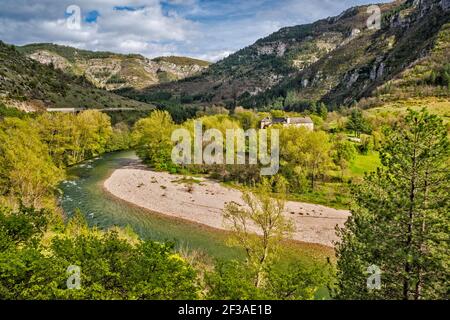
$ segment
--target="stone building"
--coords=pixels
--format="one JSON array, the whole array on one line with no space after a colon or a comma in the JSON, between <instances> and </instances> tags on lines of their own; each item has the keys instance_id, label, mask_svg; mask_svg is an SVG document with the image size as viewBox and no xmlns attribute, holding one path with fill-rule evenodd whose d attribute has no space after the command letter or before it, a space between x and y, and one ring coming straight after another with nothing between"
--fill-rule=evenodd
<instances>
[{"instance_id":1,"label":"stone building","mask_svg":"<svg viewBox=\"0 0 450 320\"><path fill-rule=\"evenodd\" d=\"M279 124L284 126L285 127L293 126L298 127L305 127L312 131L314 130L314 124L311 118L309 117L284 117L280 118L264 118L261 122L261 129L264 129L270 127L270 126Z\"/></svg>"}]
</instances>

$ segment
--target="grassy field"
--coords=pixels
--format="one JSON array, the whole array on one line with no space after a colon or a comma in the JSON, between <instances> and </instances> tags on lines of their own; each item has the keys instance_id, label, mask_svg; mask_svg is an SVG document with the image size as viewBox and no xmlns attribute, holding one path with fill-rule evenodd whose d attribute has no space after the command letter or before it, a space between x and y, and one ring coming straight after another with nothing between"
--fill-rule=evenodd
<instances>
[{"instance_id":1,"label":"grassy field","mask_svg":"<svg viewBox=\"0 0 450 320\"><path fill-rule=\"evenodd\" d=\"M377 114L381 115L386 114L398 114L398 115L406 113L407 109L419 111L425 107L427 108L430 113L435 114L443 118L445 123L450 123L450 100L445 98L427 97L429 98L417 99L411 99L398 101L387 103L382 106L374 108L367 110L367 114Z\"/></svg>"},{"instance_id":2,"label":"grassy field","mask_svg":"<svg viewBox=\"0 0 450 320\"><path fill-rule=\"evenodd\" d=\"M293 194L289 195L289 200L318 204L338 209L348 209L351 201L350 185L346 182L319 182L316 191L302 194ZM374 172L381 164L378 152L371 151L366 155L358 154L344 174L344 180L355 182L355 180L361 180L366 173ZM330 176L337 178L341 177L341 172L335 171L330 172Z\"/></svg>"},{"instance_id":3,"label":"grassy field","mask_svg":"<svg viewBox=\"0 0 450 320\"><path fill-rule=\"evenodd\" d=\"M288 200L309 203L321 205L337 209L348 209L351 200L350 195L350 190L348 185L342 183L332 182L323 182L318 184L315 191L301 194L293 193L288 195Z\"/></svg>"},{"instance_id":4,"label":"grassy field","mask_svg":"<svg viewBox=\"0 0 450 320\"><path fill-rule=\"evenodd\" d=\"M374 172L377 168L381 166L381 163L378 152L371 152L365 155L358 154L354 161L352 163L350 167L350 178L355 177L363 177L367 173Z\"/></svg>"}]
</instances>

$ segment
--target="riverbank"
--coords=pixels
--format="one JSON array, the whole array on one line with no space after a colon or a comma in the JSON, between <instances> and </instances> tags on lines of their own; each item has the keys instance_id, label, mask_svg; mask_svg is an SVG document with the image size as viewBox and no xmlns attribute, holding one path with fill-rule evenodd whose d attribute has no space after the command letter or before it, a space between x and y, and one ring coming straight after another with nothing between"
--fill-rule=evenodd
<instances>
[{"instance_id":1,"label":"riverbank","mask_svg":"<svg viewBox=\"0 0 450 320\"><path fill-rule=\"evenodd\" d=\"M136 167L127 167L115 170L109 178L104 181L104 189L116 197L137 206L175 218L186 220L221 230L227 230L223 220L222 211L226 204L230 202L243 203L241 199L242 193L238 190L227 188L214 181L202 179L189 183L183 176L151 171L141 166ZM285 214L293 223L295 228L293 235L293 240L330 246L338 239L335 233L336 224L342 226L351 214L345 210L338 210L319 205L288 201Z\"/></svg>"}]
</instances>

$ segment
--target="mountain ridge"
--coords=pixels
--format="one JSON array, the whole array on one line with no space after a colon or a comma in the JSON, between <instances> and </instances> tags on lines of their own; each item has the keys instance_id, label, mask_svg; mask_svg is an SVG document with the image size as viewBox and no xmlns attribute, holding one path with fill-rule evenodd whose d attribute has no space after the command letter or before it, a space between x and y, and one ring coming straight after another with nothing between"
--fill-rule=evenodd
<instances>
[{"instance_id":1,"label":"mountain ridge","mask_svg":"<svg viewBox=\"0 0 450 320\"><path fill-rule=\"evenodd\" d=\"M300 110L311 104L323 102L332 108L339 105L350 105L363 99L370 98L387 82L393 80L422 59L428 56L434 47L436 39L447 29L446 25L450 22L450 0L403 0L379 5L382 13L382 30L368 30L366 22L370 15L367 11L368 6L361 6L350 8L338 16L323 19L311 24L283 28L272 34L212 65L200 75L139 90L120 90L119 94L145 101L156 101L162 97L198 104L218 104L233 108L238 105L250 108L276 108L287 107ZM444 64L448 54L443 54L440 63ZM450 96L446 89L444 96Z\"/></svg>"},{"instance_id":2,"label":"mountain ridge","mask_svg":"<svg viewBox=\"0 0 450 320\"><path fill-rule=\"evenodd\" d=\"M28 112L33 111L44 111L48 108L79 108L94 109L117 108L129 108L143 110L155 108L153 105L126 98L104 90L96 88L86 78L65 73L58 69L37 62L29 58L17 50L15 46L5 44L0 41L0 103Z\"/></svg>"},{"instance_id":3,"label":"mountain ridge","mask_svg":"<svg viewBox=\"0 0 450 320\"><path fill-rule=\"evenodd\" d=\"M139 54L122 54L104 51L93 51L85 50L49 43L38 43L17 47L20 52L41 63L49 65L52 64L57 68L77 76L84 76L97 87L109 90L115 90L127 87L139 89L156 84L177 80L200 73L209 66L209 62L186 57L178 57L174 56L149 59Z\"/></svg>"}]
</instances>

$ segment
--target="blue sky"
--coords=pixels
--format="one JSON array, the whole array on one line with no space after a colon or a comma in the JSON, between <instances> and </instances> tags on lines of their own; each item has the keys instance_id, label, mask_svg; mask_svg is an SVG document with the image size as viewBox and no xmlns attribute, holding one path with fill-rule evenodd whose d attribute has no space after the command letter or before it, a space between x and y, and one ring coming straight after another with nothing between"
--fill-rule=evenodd
<instances>
[{"instance_id":1,"label":"blue sky","mask_svg":"<svg viewBox=\"0 0 450 320\"><path fill-rule=\"evenodd\" d=\"M0 40L8 43L21 44L40 42L50 42L78 47L84 49L110 51L124 53L140 53L150 58L163 55L181 55L216 61L283 27L313 22L319 19L336 15L353 6L372 3L366 0L208 0L32 0L2 0L0 14ZM65 11L71 4L80 7L82 17L80 28L69 28L66 23L71 14Z\"/></svg>"}]
</instances>

